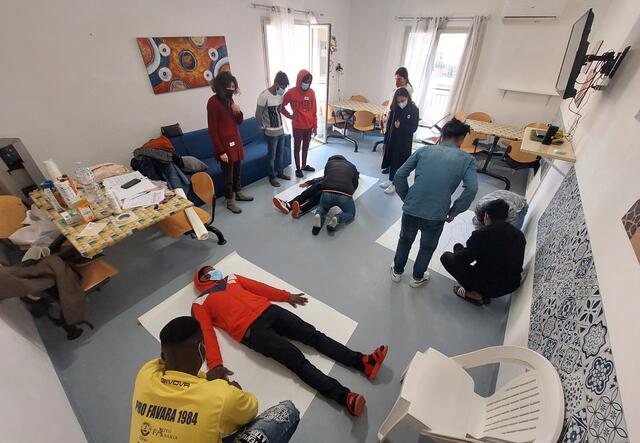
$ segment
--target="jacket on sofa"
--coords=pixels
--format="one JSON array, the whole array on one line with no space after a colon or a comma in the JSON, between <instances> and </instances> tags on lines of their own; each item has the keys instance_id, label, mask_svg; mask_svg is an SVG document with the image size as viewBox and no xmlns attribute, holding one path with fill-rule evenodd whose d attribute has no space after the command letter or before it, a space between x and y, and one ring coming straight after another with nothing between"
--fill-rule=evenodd
<instances>
[{"instance_id":1,"label":"jacket on sofa","mask_svg":"<svg viewBox=\"0 0 640 443\"><path fill-rule=\"evenodd\" d=\"M146 148L139 148L134 151L134 157L130 163L132 169L138 171L151 180L164 181L167 183L170 189L182 188L187 194L190 187L190 181L181 170L183 166L183 162L180 156L162 149Z\"/></svg>"}]
</instances>

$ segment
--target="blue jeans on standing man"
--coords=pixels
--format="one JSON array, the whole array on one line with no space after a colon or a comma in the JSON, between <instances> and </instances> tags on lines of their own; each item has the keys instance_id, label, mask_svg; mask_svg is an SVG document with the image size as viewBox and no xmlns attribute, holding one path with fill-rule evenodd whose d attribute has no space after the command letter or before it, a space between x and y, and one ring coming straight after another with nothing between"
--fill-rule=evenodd
<instances>
[{"instance_id":1,"label":"blue jeans on standing man","mask_svg":"<svg viewBox=\"0 0 640 443\"><path fill-rule=\"evenodd\" d=\"M419 230L421 235L419 252L415 261L413 271L413 278L417 280L422 279L427 269L433 254L437 246L445 221L424 219L404 213L402 214L401 230L394 260L394 272L397 274L403 274L411 248Z\"/></svg>"},{"instance_id":2,"label":"blue jeans on standing man","mask_svg":"<svg viewBox=\"0 0 640 443\"><path fill-rule=\"evenodd\" d=\"M322 224L323 226L328 212L332 207L337 206L343 211L335 216L339 224L348 223L355 217L356 210L355 203L351 195L350 196L333 192L324 191L322 194L316 213L320 215Z\"/></svg>"},{"instance_id":3,"label":"blue jeans on standing man","mask_svg":"<svg viewBox=\"0 0 640 443\"><path fill-rule=\"evenodd\" d=\"M223 443L285 443L289 441L296 430L300 419L299 412L295 406L291 401L286 400L266 410L259 415L242 430L223 439Z\"/></svg>"},{"instance_id":4,"label":"blue jeans on standing man","mask_svg":"<svg viewBox=\"0 0 640 443\"><path fill-rule=\"evenodd\" d=\"M278 175L283 174L283 155L285 136L283 134L276 136L271 136L265 135L267 141L268 153L268 171L270 179L274 179Z\"/></svg>"}]
</instances>

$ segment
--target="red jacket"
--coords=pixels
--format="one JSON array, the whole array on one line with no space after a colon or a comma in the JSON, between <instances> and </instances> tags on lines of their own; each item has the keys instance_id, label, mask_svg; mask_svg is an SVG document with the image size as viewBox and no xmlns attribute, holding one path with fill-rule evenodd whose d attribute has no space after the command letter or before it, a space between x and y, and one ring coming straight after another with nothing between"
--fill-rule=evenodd
<instances>
[{"instance_id":1,"label":"red jacket","mask_svg":"<svg viewBox=\"0 0 640 443\"><path fill-rule=\"evenodd\" d=\"M260 282L238 275L229 275L224 281L200 283L197 272L194 278L194 285L200 292L211 291L199 297L192 305L192 315L199 321L203 334L208 368L210 369L222 364L222 358L215 331L214 326L223 330L239 343L250 326L270 305L270 301L276 301L283 302L288 300L289 292L275 288Z\"/></svg>"},{"instance_id":2,"label":"red jacket","mask_svg":"<svg viewBox=\"0 0 640 443\"><path fill-rule=\"evenodd\" d=\"M289 89L283 96L282 109L282 114L288 118L292 119L292 127L298 129L311 129L315 132L317 129L317 107L316 103L315 92L310 88L304 92L300 86L304 77L310 74L309 71L303 69L298 74L295 87ZM286 108L287 104L291 104L293 115Z\"/></svg>"},{"instance_id":3,"label":"red jacket","mask_svg":"<svg viewBox=\"0 0 640 443\"><path fill-rule=\"evenodd\" d=\"M207 109L208 129L214 149L214 157L220 162L220 156L226 153L231 163L244 159L244 150L240 133L239 126L243 120L243 112L235 113L230 112L215 94L208 100ZM235 103L231 98L231 104Z\"/></svg>"}]
</instances>

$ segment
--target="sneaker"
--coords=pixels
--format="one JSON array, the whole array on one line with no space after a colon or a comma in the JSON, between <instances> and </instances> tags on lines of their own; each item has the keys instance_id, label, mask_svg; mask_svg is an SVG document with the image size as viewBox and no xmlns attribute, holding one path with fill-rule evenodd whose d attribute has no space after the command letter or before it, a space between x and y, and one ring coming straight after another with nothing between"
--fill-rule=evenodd
<instances>
[{"instance_id":1,"label":"sneaker","mask_svg":"<svg viewBox=\"0 0 640 443\"><path fill-rule=\"evenodd\" d=\"M327 229L329 232L333 232L335 231L338 224L338 222L337 217L333 216L329 221L327 225Z\"/></svg>"},{"instance_id":2,"label":"sneaker","mask_svg":"<svg viewBox=\"0 0 640 443\"><path fill-rule=\"evenodd\" d=\"M274 178L269 180L271 185L274 187L279 187L281 186L280 182Z\"/></svg>"},{"instance_id":3,"label":"sneaker","mask_svg":"<svg viewBox=\"0 0 640 443\"><path fill-rule=\"evenodd\" d=\"M314 217L312 232L313 235L318 235L322 227L322 222L321 217L319 214L315 214Z\"/></svg>"},{"instance_id":4,"label":"sneaker","mask_svg":"<svg viewBox=\"0 0 640 443\"><path fill-rule=\"evenodd\" d=\"M287 181L291 180L291 177L283 172L278 174L277 175L276 177L283 180L287 180Z\"/></svg>"},{"instance_id":5,"label":"sneaker","mask_svg":"<svg viewBox=\"0 0 640 443\"><path fill-rule=\"evenodd\" d=\"M392 183L390 180L386 180L382 182L379 185L380 188L385 189L389 187Z\"/></svg>"},{"instance_id":6,"label":"sneaker","mask_svg":"<svg viewBox=\"0 0 640 443\"><path fill-rule=\"evenodd\" d=\"M396 191L395 185L393 184L392 184L384 190L385 194L389 194L390 195L395 193Z\"/></svg>"},{"instance_id":7,"label":"sneaker","mask_svg":"<svg viewBox=\"0 0 640 443\"><path fill-rule=\"evenodd\" d=\"M369 380L374 380L386 356L388 351L388 345L384 345L379 347L372 353L368 355L363 355L362 360L364 367L363 371L365 375Z\"/></svg>"},{"instance_id":8,"label":"sneaker","mask_svg":"<svg viewBox=\"0 0 640 443\"><path fill-rule=\"evenodd\" d=\"M363 395L352 392L348 392L346 399L346 406L349 413L353 416L360 416L363 412L366 401Z\"/></svg>"},{"instance_id":9,"label":"sneaker","mask_svg":"<svg viewBox=\"0 0 640 443\"><path fill-rule=\"evenodd\" d=\"M316 170L316 169L309 165L305 165L302 169L304 171L311 172L315 172Z\"/></svg>"},{"instance_id":10,"label":"sneaker","mask_svg":"<svg viewBox=\"0 0 640 443\"><path fill-rule=\"evenodd\" d=\"M393 263L390 268L391 270L391 279L394 283L398 283L401 281L402 275L395 272L394 265Z\"/></svg>"},{"instance_id":11,"label":"sneaker","mask_svg":"<svg viewBox=\"0 0 640 443\"><path fill-rule=\"evenodd\" d=\"M289 203L276 197L274 197L272 201L273 201L274 206L281 212L286 215L290 212L290 208Z\"/></svg>"},{"instance_id":12,"label":"sneaker","mask_svg":"<svg viewBox=\"0 0 640 443\"><path fill-rule=\"evenodd\" d=\"M384 174L389 174L390 171L389 168L385 168L381 170L381 173Z\"/></svg>"},{"instance_id":13,"label":"sneaker","mask_svg":"<svg viewBox=\"0 0 640 443\"><path fill-rule=\"evenodd\" d=\"M301 215L301 209L300 204L298 201L294 201L291 205L291 214L294 219L298 219Z\"/></svg>"},{"instance_id":14,"label":"sneaker","mask_svg":"<svg viewBox=\"0 0 640 443\"><path fill-rule=\"evenodd\" d=\"M295 173L296 177L300 178L304 177L304 175L302 171L303 170L296 170Z\"/></svg>"},{"instance_id":15,"label":"sneaker","mask_svg":"<svg viewBox=\"0 0 640 443\"><path fill-rule=\"evenodd\" d=\"M410 283L409 282L410 287L415 288L417 288L429 282L430 278L431 277L429 272L427 270L423 276L422 278L418 280L412 277Z\"/></svg>"}]
</instances>

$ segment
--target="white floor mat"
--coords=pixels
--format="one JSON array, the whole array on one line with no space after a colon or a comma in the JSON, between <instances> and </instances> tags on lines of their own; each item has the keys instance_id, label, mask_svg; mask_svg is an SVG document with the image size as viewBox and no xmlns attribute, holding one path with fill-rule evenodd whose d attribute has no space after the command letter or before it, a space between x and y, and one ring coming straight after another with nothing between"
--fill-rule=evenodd
<instances>
[{"instance_id":1,"label":"white floor mat","mask_svg":"<svg viewBox=\"0 0 640 443\"><path fill-rule=\"evenodd\" d=\"M317 393L300 381L296 376L283 366L271 359L267 358L235 341L224 332L216 329L216 332L225 366L236 373L232 378L238 381L245 390L255 393L259 401L261 411L285 399L292 400L303 415ZM278 303L282 307L295 313L327 335L341 343L346 344L357 326L356 322L309 295L309 303L303 307L293 308L287 303ZM198 294L191 283L137 319L158 341L160 331L168 321L178 316L189 315L192 303ZM226 275L233 273L245 276L294 293L303 292L241 257L234 251L214 266ZM328 373L334 365L334 361L301 344L297 344L309 360L324 373Z\"/></svg>"},{"instance_id":2,"label":"white floor mat","mask_svg":"<svg viewBox=\"0 0 640 443\"><path fill-rule=\"evenodd\" d=\"M304 190L298 186L303 182L314 178L323 176L324 172L324 168L323 170L317 171L310 175L305 175L304 179L298 179L294 185L284 190L276 195L274 196L282 200L289 201L293 199ZM360 196L375 184L380 179L370 176L360 174L359 179L359 184L353 196L354 200Z\"/></svg>"},{"instance_id":3,"label":"white floor mat","mask_svg":"<svg viewBox=\"0 0 640 443\"><path fill-rule=\"evenodd\" d=\"M467 240L471 235L474 230L473 222L474 212L469 210L456 217L452 223L445 223L439 242L430 262L429 269L452 279L454 278L445 270L440 261L440 256L445 252L453 250L454 244L459 243L465 245ZM377 243L393 251L397 250L396 249L401 227L401 219L399 219L376 240ZM420 236L420 231L418 234L408 257L415 262L419 248ZM408 266L404 273L410 273L412 268Z\"/></svg>"}]
</instances>

